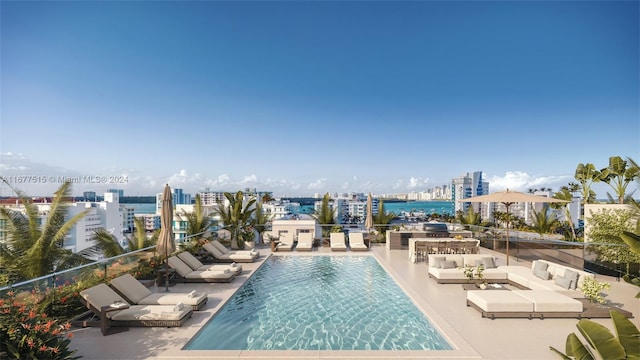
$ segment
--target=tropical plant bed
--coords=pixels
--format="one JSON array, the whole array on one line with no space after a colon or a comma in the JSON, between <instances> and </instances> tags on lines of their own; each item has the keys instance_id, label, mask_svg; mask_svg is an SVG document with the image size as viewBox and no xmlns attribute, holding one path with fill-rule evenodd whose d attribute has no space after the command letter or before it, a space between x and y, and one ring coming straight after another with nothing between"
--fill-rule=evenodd
<instances>
[{"instance_id":1,"label":"tropical plant bed","mask_svg":"<svg viewBox=\"0 0 640 360\"><path fill-rule=\"evenodd\" d=\"M582 302L584 310L580 317L585 318L610 318L610 310L615 310L619 312L623 315L628 318L632 318L633 314L630 312L614 306L606 305L601 304L593 302L587 299L579 298L578 300Z\"/></svg>"}]
</instances>

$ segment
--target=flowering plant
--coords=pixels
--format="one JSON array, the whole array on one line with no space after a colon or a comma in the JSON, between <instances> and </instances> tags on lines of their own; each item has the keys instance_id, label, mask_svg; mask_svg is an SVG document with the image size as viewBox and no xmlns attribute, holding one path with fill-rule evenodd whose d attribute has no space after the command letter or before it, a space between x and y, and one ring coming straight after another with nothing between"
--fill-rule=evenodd
<instances>
[{"instance_id":1,"label":"flowering plant","mask_svg":"<svg viewBox=\"0 0 640 360\"><path fill-rule=\"evenodd\" d=\"M79 356L72 356L78 350L70 350L69 346L72 333L65 333L72 325L68 322L62 324L51 318L45 313L38 313L38 295L34 292L24 300L18 300L14 292L9 290L0 300L0 350L5 351L10 358L21 359L79 359Z\"/></svg>"},{"instance_id":2,"label":"flowering plant","mask_svg":"<svg viewBox=\"0 0 640 360\"><path fill-rule=\"evenodd\" d=\"M607 302L601 294L601 291L610 289L611 284L607 282L601 282L594 279L590 277L586 277L580 289L584 293L585 297L592 302L596 302L601 304L605 304Z\"/></svg>"}]
</instances>

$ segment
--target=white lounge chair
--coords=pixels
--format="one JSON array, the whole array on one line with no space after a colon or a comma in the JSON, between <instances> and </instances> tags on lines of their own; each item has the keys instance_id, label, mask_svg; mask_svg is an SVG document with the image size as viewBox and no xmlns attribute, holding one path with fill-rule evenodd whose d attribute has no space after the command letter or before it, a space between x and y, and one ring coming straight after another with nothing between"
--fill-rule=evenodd
<instances>
[{"instance_id":1,"label":"white lounge chair","mask_svg":"<svg viewBox=\"0 0 640 360\"><path fill-rule=\"evenodd\" d=\"M176 305L180 303L190 306L194 310L199 310L208 301L208 294L205 292L198 292L194 291L187 293L153 293L145 286L128 273L111 280L110 286L130 303L140 305Z\"/></svg>"},{"instance_id":2,"label":"white lounge chair","mask_svg":"<svg viewBox=\"0 0 640 360\"><path fill-rule=\"evenodd\" d=\"M354 232L349 234L349 241L350 249L353 251L368 251L369 249L364 242L364 238L363 233L358 232Z\"/></svg>"},{"instance_id":3,"label":"white lounge chair","mask_svg":"<svg viewBox=\"0 0 640 360\"><path fill-rule=\"evenodd\" d=\"M220 271L195 271L192 269L177 256L170 256L167 261L168 265L176 271L179 281L184 282L231 282L236 277L236 273L228 270Z\"/></svg>"},{"instance_id":4,"label":"white lounge chair","mask_svg":"<svg viewBox=\"0 0 640 360\"><path fill-rule=\"evenodd\" d=\"M298 242L296 246L296 249L300 251L312 251L313 245L313 233L309 232L305 232L307 233L300 233L298 237Z\"/></svg>"},{"instance_id":5,"label":"white lounge chair","mask_svg":"<svg viewBox=\"0 0 640 360\"><path fill-rule=\"evenodd\" d=\"M224 253L217 247L212 243L206 243L201 247L209 254L213 256L216 261L233 263L234 262L253 262L259 257L259 253L252 254L248 251L241 253L234 252Z\"/></svg>"},{"instance_id":6,"label":"white lounge chair","mask_svg":"<svg viewBox=\"0 0 640 360\"><path fill-rule=\"evenodd\" d=\"M344 233L340 232L338 233L330 233L330 246L332 251L346 251L347 247L345 241L345 237Z\"/></svg>"},{"instance_id":7,"label":"white lounge chair","mask_svg":"<svg viewBox=\"0 0 640 360\"><path fill-rule=\"evenodd\" d=\"M294 238L294 234L291 232L281 233L279 239L279 243L276 248L276 251L292 251L294 244L295 239Z\"/></svg>"},{"instance_id":8,"label":"white lounge chair","mask_svg":"<svg viewBox=\"0 0 640 360\"><path fill-rule=\"evenodd\" d=\"M214 240L210 243L224 254L231 255L233 254L238 255L249 255L257 259L260 255L258 251L254 249L248 250L233 250L229 249L222 244L217 240Z\"/></svg>"},{"instance_id":9,"label":"white lounge chair","mask_svg":"<svg viewBox=\"0 0 640 360\"><path fill-rule=\"evenodd\" d=\"M242 266L235 263L227 264L204 264L189 252L185 251L177 254L178 258L179 258L195 271L223 271L228 269L229 271L234 272L238 275L242 273Z\"/></svg>"}]
</instances>

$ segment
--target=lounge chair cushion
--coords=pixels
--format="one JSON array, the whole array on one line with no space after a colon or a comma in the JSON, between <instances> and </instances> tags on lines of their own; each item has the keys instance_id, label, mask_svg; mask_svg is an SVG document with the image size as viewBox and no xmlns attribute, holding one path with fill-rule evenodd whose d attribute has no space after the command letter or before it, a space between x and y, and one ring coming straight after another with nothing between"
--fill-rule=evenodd
<instances>
[{"instance_id":1,"label":"lounge chair cushion","mask_svg":"<svg viewBox=\"0 0 640 360\"><path fill-rule=\"evenodd\" d=\"M187 251L185 251L178 254L177 255L181 260L194 270L199 270L204 264L197 259L197 258Z\"/></svg>"},{"instance_id":2,"label":"lounge chair cushion","mask_svg":"<svg viewBox=\"0 0 640 360\"><path fill-rule=\"evenodd\" d=\"M188 315L192 310L187 307L183 307L183 309L176 311L172 305L134 305L128 309L106 313L111 320L119 321L142 320L179 320Z\"/></svg>"},{"instance_id":3,"label":"lounge chair cushion","mask_svg":"<svg viewBox=\"0 0 640 360\"><path fill-rule=\"evenodd\" d=\"M192 269L185 263L181 260L175 256L172 256L167 259L168 263L171 268L175 269L178 274L183 277L186 277L193 272L195 271Z\"/></svg>"},{"instance_id":4,"label":"lounge chair cushion","mask_svg":"<svg viewBox=\"0 0 640 360\"><path fill-rule=\"evenodd\" d=\"M129 274L126 274L119 277L115 278L111 280L111 285L115 287L122 294L130 300L135 304L139 304L141 300L153 294L150 290Z\"/></svg>"}]
</instances>

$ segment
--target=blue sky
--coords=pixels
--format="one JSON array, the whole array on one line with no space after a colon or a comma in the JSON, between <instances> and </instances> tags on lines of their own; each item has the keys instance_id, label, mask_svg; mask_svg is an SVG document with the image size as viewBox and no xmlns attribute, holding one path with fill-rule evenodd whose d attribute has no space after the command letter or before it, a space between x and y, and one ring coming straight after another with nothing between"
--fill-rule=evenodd
<instances>
[{"instance_id":1,"label":"blue sky","mask_svg":"<svg viewBox=\"0 0 640 360\"><path fill-rule=\"evenodd\" d=\"M466 172L483 171L491 190L559 187L571 181L578 163L593 163L599 169L607 166L610 155L640 159L639 3L635 1L451 1L279 1L237 2L209 1L179 2L169 1L1 1L0 168L2 175L127 176L127 184L76 184L76 193L113 187L125 189L127 195L156 194L165 182L192 192L203 189L233 191L250 186L287 196L342 191L393 193L416 191L447 183ZM32 195L49 192L60 184L17 185ZM598 198L606 198L607 186L597 185Z\"/></svg>"}]
</instances>

